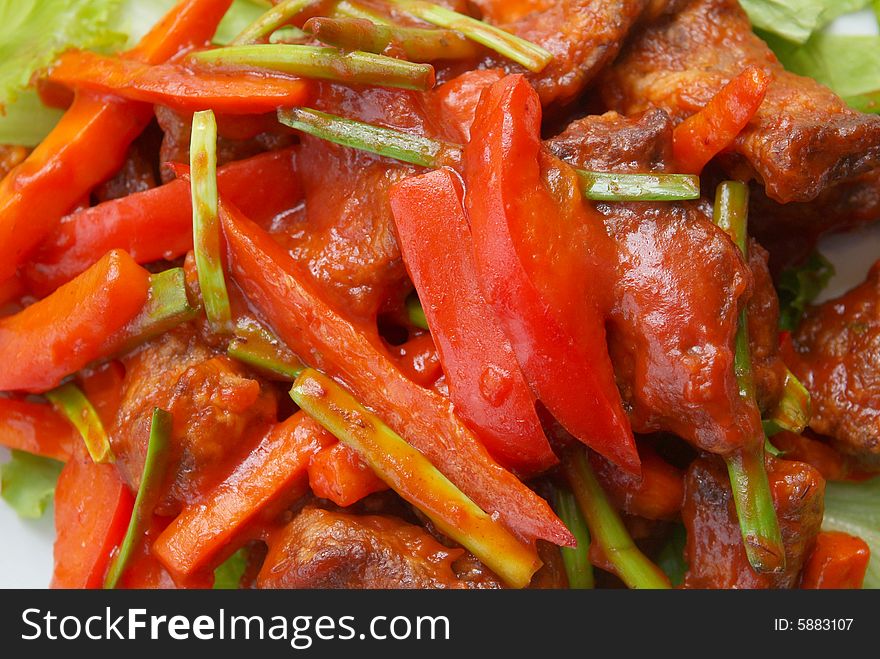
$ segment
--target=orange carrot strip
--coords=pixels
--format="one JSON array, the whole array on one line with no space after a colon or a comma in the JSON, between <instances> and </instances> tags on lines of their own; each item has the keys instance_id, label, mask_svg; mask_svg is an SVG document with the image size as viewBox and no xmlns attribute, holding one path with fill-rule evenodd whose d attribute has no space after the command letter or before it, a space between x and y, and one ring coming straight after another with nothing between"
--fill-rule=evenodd
<instances>
[{"instance_id":1,"label":"orange carrot strip","mask_svg":"<svg viewBox=\"0 0 880 659\"><path fill-rule=\"evenodd\" d=\"M709 102L704 108L681 123L674 131L673 154L681 172L699 174L707 163L716 155L731 145L755 114L763 101L773 77L758 66L752 65L728 82Z\"/></svg>"},{"instance_id":2,"label":"orange carrot strip","mask_svg":"<svg viewBox=\"0 0 880 659\"><path fill-rule=\"evenodd\" d=\"M802 573L801 589L861 589L870 557L870 550L867 544L860 538L840 532L822 532L817 535L815 546L809 557Z\"/></svg>"},{"instance_id":3,"label":"orange carrot strip","mask_svg":"<svg viewBox=\"0 0 880 659\"><path fill-rule=\"evenodd\" d=\"M13 399L0 398L0 445L10 449L19 450L64 462L70 458L72 448L81 440L72 425L49 405Z\"/></svg>"},{"instance_id":4,"label":"orange carrot strip","mask_svg":"<svg viewBox=\"0 0 880 659\"><path fill-rule=\"evenodd\" d=\"M65 377L79 370L98 358L107 355L108 341L141 311L147 299L149 287L149 273L124 252L114 250L77 278L58 289L55 293L12 316L0 319L0 363L4 364L0 374L0 391L18 390L39 393L52 389Z\"/></svg>"},{"instance_id":5,"label":"orange carrot strip","mask_svg":"<svg viewBox=\"0 0 880 659\"><path fill-rule=\"evenodd\" d=\"M313 456L308 467L309 484L314 494L319 497L329 499L339 506L348 507L370 494L388 489L387 485L377 477L370 467L365 464L355 452L344 444L338 443L322 450Z\"/></svg>"}]
</instances>

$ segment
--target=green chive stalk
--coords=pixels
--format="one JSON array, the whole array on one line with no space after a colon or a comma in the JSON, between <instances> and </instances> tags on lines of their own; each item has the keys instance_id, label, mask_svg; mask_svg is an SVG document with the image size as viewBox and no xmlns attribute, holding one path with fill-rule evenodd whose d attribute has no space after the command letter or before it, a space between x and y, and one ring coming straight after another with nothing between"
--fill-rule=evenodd
<instances>
[{"instance_id":1,"label":"green chive stalk","mask_svg":"<svg viewBox=\"0 0 880 659\"><path fill-rule=\"evenodd\" d=\"M611 504L595 475L587 457L586 449L578 448L569 452L562 463L563 470L573 494L589 528L590 537L600 546L604 555L614 568L615 573L630 589L670 589L670 583L665 574L638 549L617 512Z\"/></svg>"},{"instance_id":2,"label":"green chive stalk","mask_svg":"<svg viewBox=\"0 0 880 659\"><path fill-rule=\"evenodd\" d=\"M782 571L785 565L785 553L764 461L765 438L761 437L726 458L733 496L746 551L750 563L756 571L765 573ZM740 182L728 181L720 184L717 190L714 211L714 222L729 235L747 260L748 256L748 187ZM748 338L747 310L743 308L736 336L734 365L740 397L754 401L755 387L752 375Z\"/></svg>"},{"instance_id":3,"label":"green chive stalk","mask_svg":"<svg viewBox=\"0 0 880 659\"><path fill-rule=\"evenodd\" d=\"M235 46L254 44L258 42L294 19L308 9L322 5L321 0L285 0L272 7L246 28L229 44Z\"/></svg>"},{"instance_id":4,"label":"green chive stalk","mask_svg":"<svg viewBox=\"0 0 880 659\"><path fill-rule=\"evenodd\" d=\"M347 0L342 0L336 4L333 13L334 17L345 18L364 19L380 25L394 25L388 16L380 14L358 3Z\"/></svg>"},{"instance_id":5,"label":"green chive stalk","mask_svg":"<svg viewBox=\"0 0 880 659\"><path fill-rule=\"evenodd\" d=\"M307 108L280 109L277 116L281 123L305 133L331 142L425 167L436 168L456 165L461 160L461 146L337 116ZM620 174L576 171L584 184L582 190L586 199L610 201L666 201L695 199L699 197L699 177L686 175Z\"/></svg>"},{"instance_id":6,"label":"green chive stalk","mask_svg":"<svg viewBox=\"0 0 880 659\"><path fill-rule=\"evenodd\" d=\"M118 551L113 558L107 572L104 583L104 589L115 589L119 582L139 542L143 540L160 493L160 489L164 480L168 465L173 418L169 412L156 408L153 413L150 434L144 466L129 526Z\"/></svg>"},{"instance_id":7,"label":"green chive stalk","mask_svg":"<svg viewBox=\"0 0 880 659\"><path fill-rule=\"evenodd\" d=\"M297 379L290 393L296 404L342 442L357 452L379 477L404 499L427 515L440 531L469 550L509 585L518 588L526 587L540 564L536 551L513 536L509 531L480 508L451 482L422 454L407 443L375 415L367 410L346 391L332 380L319 372L307 368Z\"/></svg>"},{"instance_id":8,"label":"green chive stalk","mask_svg":"<svg viewBox=\"0 0 880 659\"><path fill-rule=\"evenodd\" d=\"M257 45L234 46L197 52L191 56L191 60L198 65L215 68L234 69L261 69L313 79L320 79L353 84L360 84L426 91L432 88L435 82L434 68L428 64L411 62L386 56L358 51L342 52L335 48L293 44L255 44Z\"/></svg>"},{"instance_id":9,"label":"green chive stalk","mask_svg":"<svg viewBox=\"0 0 880 659\"><path fill-rule=\"evenodd\" d=\"M782 397L774 409L763 422L764 432L769 437L779 432L784 431L800 434L804 431L808 424L811 416L811 394L790 370L786 370Z\"/></svg>"},{"instance_id":10,"label":"green chive stalk","mask_svg":"<svg viewBox=\"0 0 880 659\"><path fill-rule=\"evenodd\" d=\"M310 40L311 36L299 28L287 26L280 28L272 33L269 38L269 44L302 44Z\"/></svg>"},{"instance_id":11,"label":"green chive stalk","mask_svg":"<svg viewBox=\"0 0 880 659\"><path fill-rule=\"evenodd\" d=\"M414 292L406 298L406 307L408 319L413 326L424 330L429 330L428 322L424 310L416 293Z\"/></svg>"},{"instance_id":12,"label":"green chive stalk","mask_svg":"<svg viewBox=\"0 0 880 659\"><path fill-rule=\"evenodd\" d=\"M553 494L553 506L556 513L578 542L575 547L562 547L560 550L568 580L570 589L592 589L594 585L593 568L589 560L590 533L587 524L578 506L577 501L573 494L567 489L556 487Z\"/></svg>"},{"instance_id":13,"label":"green chive stalk","mask_svg":"<svg viewBox=\"0 0 880 659\"><path fill-rule=\"evenodd\" d=\"M293 382L305 368L302 362L271 332L255 321L240 322L234 333L235 337L228 346L227 355L249 366L269 379L287 382Z\"/></svg>"},{"instance_id":14,"label":"green chive stalk","mask_svg":"<svg viewBox=\"0 0 880 659\"><path fill-rule=\"evenodd\" d=\"M477 51L472 42L463 37L460 33L449 30L412 28L377 24L365 19L358 19L317 17L307 21L303 29L324 44L347 50L357 50L374 53L381 53L391 46L399 49L407 60L415 62L429 62L437 60L464 59L477 56Z\"/></svg>"},{"instance_id":15,"label":"green chive stalk","mask_svg":"<svg viewBox=\"0 0 880 659\"><path fill-rule=\"evenodd\" d=\"M469 39L482 45L520 64L532 72L541 72L553 58L553 54L542 47L494 26L436 4L419 0L394 0L393 4L402 10L420 19L439 27L460 32Z\"/></svg>"},{"instance_id":16,"label":"green chive stalk","mask_svg":"<svg viewBox=\"0 0 880 659\"><path fill-rule=\"evenodd\" d=\"M217 140L217 126L213 112L209 110L196 113L193 118L191 144L191 191L192 195L194 251L199 283L206 314L213 331L226 334L231 329L231 309L223 269L221 229L218 217L217 162L216 150Z\"/></svg>"},{"instance_id":17,"label":"green chive stalk","mask_svg":"<svg viewBox=\"0 0 880 659\"><path fill-rule=\"evenodd\" d=\"M107 464L115 462L115 457L111 447L109 437L97 412L83 392L74 383L67 383L45 394L46 397L60 413L64 415L77 430L82 438L92 460L97 464Z\"/></svg>"}]
</instances>

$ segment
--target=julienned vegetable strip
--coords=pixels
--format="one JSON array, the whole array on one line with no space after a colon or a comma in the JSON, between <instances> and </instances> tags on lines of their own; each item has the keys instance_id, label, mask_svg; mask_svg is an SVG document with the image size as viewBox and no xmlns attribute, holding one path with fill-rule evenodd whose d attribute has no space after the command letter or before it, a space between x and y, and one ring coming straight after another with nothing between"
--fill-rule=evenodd
<instances>
[{"instance_id":1,"label":"julienned vegetable strip","mask_svg":"<svg viewBox=\"0 0 880 659\"><path fill-rule=\"evenodd\" d=\"M542 47L503 30L468 16L429 2L418 0L394 0L393 4L405 11L429 23L448 29L460 32L470 39L518 63L533 72L541 72L553 58L552 54Z\"/></svg>"},{"instance_id":2,"label":"julienned vegetable strip","mask_svg":"<svg viewBox=\"0 0 880 659\"><path fill-rule=\"evenodd\" d=\"M193 214L193 229L194 251L200 287L207 317L215 333L226 333L231 327L231 310L223 270L220 224L218 218L218 203L216 159L217 127L213 111L197 112L193 117L190 153L191 163L191 187Z\"/></svg>"},{"instance_id":3,"label":"julienned vegetable strip","mask_svg":"<svg viewBox=\"0 0 880 659\"><path fill-rule=\"evenodd\" d=\"M129 145L153 119L153 107L145 104L110 100L87 93L79 95L49 136L17 167L0 184L0 282L9 278L64 214L68 212L99 183L111 177L123 164ZM126 57L150 64L161 63L182 50L207 43L233 0L186 0L178 4Z\"/></svg>"},{"instance_id":4,"label":"julienned vegetable strip","mask_svg":"<svg viewBox=\"0 0 880 659\"><path fill-rule=\"evenodd\" d=\"M728 82L708 103L705 107L674 128L673 153L676 162L685 172L699 174L707 163L716 155L732 144L736 137L746 126L760 107L773 77L759 66L752 65Z\"/></svg>"},{"instance_id":5,"label":"julienned vegetable strip","mask_svg":"<svg viewBox=\"0 0 880 659\"><path fill-rule=\"evenodd\" d=\"M117 553L111 561L104 583L106 589L115 589L129 562L138 542L142 540L160 494L168 464L173 418L169 412L156 408L153 412L148 445L142 474L129 526Z\"/></svg>"},{"instance_id":6,"label":"julienned vegetable strip","mask_svg":"<svg viewBox=\"0 0 880 659\"><path fill-rule=\"evenodd\" d=\"M296 378L305 368L301 361L269 331L254 321L249 323L240 323L234 332L235 338L230 342L227 352L229 356L248 365L271 379L293 382Z\"/></svg>"},{"instance_id":7,"label":"julienned vegetable strip","mask_svg":"<svg viewBox=\"0 0 880 659\"><path fill-rule=\"evenodd\" d=\"M308 108L279 109L278 115L280 123L331 142L426 167L436 168L455 161L460 157L460 147L419 136L332 115Z\"/></svg>"},{"instance_id":8,"label":"julienned vegetable strip","mask_svg":"<svg viewBox=\"0 0 880 659\"><path fill-rule=\"evenodd\" d=\"M246 45L255 43L280 28L310 7L322 5L321 0L283 0L267 11L245 29L232 41L230 45Z\"/></svg>"},{"instance_id":9,"label":"julienned vegetable strip","mask_svg":"<svg viewBox=\"0 0 880 659\"><path fill-rule=\"evenodd\" d=\"M315 79L325 79L351 84L363 84L426 91L434 86L435 76L433 67L428 64L414 63L381 55L357 51L342 52L334 48L291 44L259 44L246 46L233 46L211 50L201 51L191 56L193 63L200 66L239 71L252 69L273 71Z\"/></svg>"},{"instance_id":10,"label":"julienned vegetable strip","mask_svg":"<svg viewBox=\"0 0 880 659\"><path fill-rule=\"evenodd\" d=\"M50 405L9 398L0 398L0 445L11 450L16 450L64 462L69 459L76 443L81 441L78 431L67 421L65 416L59 413Z\"/></svg>"},{"instance_id":11,"label":"julienned vegetable strip","mask_svg":"<svg viewBox=\"0 0 880 659\"><path fill-rule=\"evenodd\" d=\"M79 432L92 460L97 464L113 463L115 459L107 433L96 410L80 389L72 383L68 383L52 391L46 393L46 397L70 422Z\"/></svg>"},{"instance_id":12,"label":"julienned vegetable strip","mask_svg":"<svg viewBox=\"0 0 880 659\"><path fill-rule=\"evenodd\" d=\"M309 108L280 109L277 116L282 124L331 142L425 167L437 168L458 163L461 157L461 146L333 115ZM576 170L583 183L583 193L587 199L611 201L689 200L699 198L699 178L694 175L670 174L619 174Z\"/></svg>"},{"instance_id":13,"label":"julienned vegetable strip","mask_svg":"<svg viewBox=\"0 0 880 659\"><path fill-rule=\"evenodd\" d=\"M337 17L348 18L363 19L368 20L375 24L382 25L394 25L388 16L380 14L358 3L347 0L339 0L334 8L333 15Z\"/></svg>"},{"instance_id":14,"label":"julienned vegetable strip","mask_svg":"<svg viewBox=\"0 0 880 659\"><path fill-rule=\"evenodd\" d=\"M809 392L791 371L786 368L786 373L782 397L774 409L763 421L764 432L768 437L782 431L786 431L798 434L802 433L808 424L811 416L811 397Z\"/></svg>"},{"instance_id":15,"label":"julienned vegetable strip","mask_svg":"<svg viewBox=\"0 0 880 659\"><path fill-rule=\"evenodd\" d=\"M268 40L270 44L303 44L311 40L311 36L302 30L291 26L287 26L279 29L272 33Z\"/></svg>"},{"instance_id":16,"label":"julienned vegetable strip","mask_svg":"<svg viewBox=\"0 0 880 659\"><path fill-rule=\"evenodd\" d=\"M374 472L403 498L427 515L442 532L468 549L510 586L521 588L526 587L540 564L536 551L518 540L500 524L492 519L431 464L428 459L407 443L376 416L368 411L340 386L319 372L310 369L303 372L294 384L290 395L298 405L340 440L355 450Z\"/></svg>"},{"instance_id":17,"label":"julienned vegetable strip","mask_svg":"<svg viewBox=\"0 0 880 659\"><path fill-rule=\"evenodd\" d=\"M700 184L698 176L683 174L615 174L591 172L578 170L578 175L583 183L583 192L585 197L592 200L611 201L662 201L692 200L700 198Z\"/></svg>"},{"instance_id":18,"label":"julienned vegetable strip","mask_svg":"<svg viewBox=\"0 0 880 659\"><path fill-rule=\"evenodd\" d=\"M347 50L358 50L375 53L383 53L390 45L399 49L408 60L416 62L430 62L436 60L463 59L476 56L477 50L473 43L458 32L441 29L426 29L377 24L365 19L316 17L307 21L303 29L319 41L328 45Z\"/></svg>"},{"instance_id":19,"label":"julienned vegetable strip","mask_svg":"<svg viewBox=\"0 0 880 659\"><path fill-rule=\"evenodd\" d=\"M671 588L668 579L658 567L645 557L636 546L618 514L609 501L595 476L584 449L576 449L569 452L562 462L564 471L574 496L588 524L591 537L600 547L605 557L615 569L616 574L630 589L666 589Z\"/></svg>"},{"instance_id":20,"label":"julienned vegetable strip","mask_svg":"<svg viewBox=\"0 0 880 659\"><path fill-rule=\"evenodd\" d=\"M208 108L223 114L259 114L273 111L279 107L303 104L308 97L311 87L310 82L283 76L263 76L259 77L218 75L212 72L195 72L176 64L149 65L121 57L105 56L85 51L69 51L63 55L49 72L47 80L76 89L83 89L136 101L165 106L187 113Z\"/></svg>"},{"instance_id":21,"label":"julienned vegetable strip","mask_svg":"<svg viewBox=\"0 0 880 659\"><path fill-rule=\"evenodd\" d=\"M751 438L749 444L726 458L733 495L747 556L752 567L759 572L777 572L785 568L785 552L764 462L764 438ZM748 256L747 218L748 214L748 187L740 182L728 181L719 185L716 196L714 214L714 222L728 234L747 260ZM734 365L741 398L754 399L755 386L752 378L748 339L747 310L743 308L737 333Z\"/></svg>"},{"instance_id":22,"label":"julienned vegetable strip","mask_svg":"<svg viewBox=\"0 0 880 659\"><path fill-rule=\"evenodd\" d=\"M593 567L589 560L590 535L588 526L578 506L576 498L569 490L557 486L554 490L553 503L554 509L575 537L577 541L577 547L564 547L560 549L570 589L592 589L594 585Z\"/></svg>"}]
</instances>

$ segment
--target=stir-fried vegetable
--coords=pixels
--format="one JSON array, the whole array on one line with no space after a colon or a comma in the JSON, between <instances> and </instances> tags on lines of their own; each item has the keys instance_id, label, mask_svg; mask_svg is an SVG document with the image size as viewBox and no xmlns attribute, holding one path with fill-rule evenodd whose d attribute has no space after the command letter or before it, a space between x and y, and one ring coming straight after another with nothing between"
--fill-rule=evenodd
<instances>
[{"instance_id":1,"label":"stir-fried vegetable","mask_svg":"<svg viewBox=\"0 0 880 659\"><path fill-rule=\"evenodd\" d=\"M58 478L63 467L63 462L22 451L12 450L10 461L0 464L0 496L22 519L40 519L53 498Z\"/></svg>"},{"instance_id":2,"label":"stir-fried vegetable","mask_svg":"<svg viewBox=\"0 0 880 659\"><path fill-rule=\"evenodd\" d=\"M352 84L373 85L425 91L433 87L435 82L434 68L428 64L414 63L377 54L357 51L345 52L332 48L304 45L276 44L236 46L198 52L191 57L197 66L229 71L254 70L272 71L316 79L330 80Z\"/></svg>"},{"instance_id":3,"label":"stir-fried vegetable","mask_svg":"<svg viewBox=\"0 0 880 659\"><path fill-rule=\"evenodd\" d=\"M820 252L814 252L808 258L803 265L786 269L780 275L777 286L780 308L780 329L793 331L799 323L808 305L812 303L825 288L835 273L835 268Z\"/></svg>"},{"instance_id":4,"label":"stir-fried vegetable","mask_svg":"<svg viewBox=\"0 0 880 659\"><path fill-rule=\"evenodd\" d=\"M781 431L786 431L798 434L802 433L808 424L811 416L811 400L809 392L790 370L786 369L786 373L782 395L776 406L763 422L764 432L769 437Z\"/></svg>"},{"instance_id":5,"label":"stir-fried vegetable","mask_svg":"<svg viewBox=\"0 0 880 659\"><path fill-rule=\"evenodd\" d=\"M568 453L563 461L563 469L574 496L589 526L590 536L600 547L605 558L614 568L616 574L629 588L640 589L665 589L670 587L668 579L662 571L648 559L644 555L635 545L618 514L611 505L596 478L584 449L577 449Z\"/></svg>"},{"instance_id":6,"label":"stir-fried vegetable","mask_svg":"<svg viewBox=\"0 0 880 659\"><path fill-rule=\"evenodd\" d=\"M589 548L591 540L587 524L578 506L577 500L569 490L558 486L554 491L553 503L554 509L575 537L577 542L577 546L560 548L570 589L591 589L594 585L593 567L589 560Z\"/></svg>"},{"instance_id":7,"label":"stir-fried vegetable","mask_svg":"<svg viewBox=\"0 0 880 659\"><path fill-rule=\"evenodd\" d=\"M747 555L753 568L760 572L771 572L780 571L784 568L785 556L782 538L764 464L764 438L755 438L746 446L726 458L735 503ZM716 197L714 216L716 224L726 232L747 258L748 252L747 216L748 212L748 189L745 184L737 182L726 182L719 185ZM741 397L748 400L754 400L755 389L752 377L748 334L747 313L744 308L741 313L737 334L734 366Z\"/></svg>"},{"instance_id":8,"label":"stir-fried vegetable","mask_svg":"<svg viewBox=\"0 0 880 659\"><path fill-rule=\"evenodd\" d=\"M408 444L375 415L369 412L339 385L314 370L306 370L295 382L290 394L295 402L339 439L355 450L377 475L406 500L427 515L442 532L467 548L511 586L521 588L527 585L540 564L536 551L518 540L451 483L428 459Z\"/></svg>"},{"instance_id":9,"label":"stir-fried vegetable","mask_svg":"<svg viewBox=\"0 0 880 659\"><path fill-rule=\"evenodd\" d=\"M235 338L230 342L227 352L230 356L248 365L270 378L293 382L305 367L295 355L288 349L270 332L256 322L240 323L237 326L234 333Z\"/></svg>"},{"instance_id":10,"label":"stir-fried vegetable","mask_svg":"<svg viewBox=\"0 0 880 659\"><path fill-rule=\"evenodd\" d=\"M394 0L394 4L409 13L425 21L446 29L454 30L535 72L541 72L550 62L554 56L541 46L534 44L501 29L439 5L419 0Z\"/></svg>"},{"instance_id":11,"label":"stir-fried vegetable","mask_svg":"<svg viewBox=\"0 0 880 659\"><path fill-rule=\"evenodd\" d=\"M104 588L110 589L116 588L131 558L137 544L142 538L161 494L161 489L168 466L173 418L170 413L157 408L153 411L149 439L143 468L130 522L123 540L111 562L104 583Z\"/></svg>"},{"instance_id":12,"label":"stir-fried vegetable","mask_svg":"<svg viewBox=\"0 0 880 659\"><path fill-rule=\"evenodd\" d=\"M324 4L330 4L321 0L284 0L277 3L246 28L232 41L232 45L245 45L255 43L274 32L308 9L317 8Z\"/></svg>"},{"instance_id":13,"label":"stir-fried vegetable","mask_svg":"<svg viewBox=\"0 0 880 659\"><path fill-rule=\"evenodd\" d=\"M10 449L64 462L69 458L75 442L81 441L77 431L66 419L49 405L8 398L0 398L0 446Z\"/></svg>"},{"instance_id":14,"label":"stir-fried vegetable","mask_svg":"<svg viewBox=\"0 0 880 659\"><path fill-rule=\"evenodd\" d=\"M69 383L47 393L46 397L51 401L58 411L62 413L79 432L91 458L96 463L113 463L115 459L107 433L95 409L80 389L73 383Z\"/></svg>"},{"instance_id":15,"label":"stir-fried vegetable","mask_svg":"<svg viewBox=\"0 0 880 659\"><path fill-rule=\"evenodd\" d=\"M208 319L216 332L227 332L231 323L231 310L223 270L220 223L218 219L217 162L216 148L217 140L217 127L213 112L207 111L194 114L190 151L194 251L199 278L200 289Z\"/></svg>"}]
</instances>

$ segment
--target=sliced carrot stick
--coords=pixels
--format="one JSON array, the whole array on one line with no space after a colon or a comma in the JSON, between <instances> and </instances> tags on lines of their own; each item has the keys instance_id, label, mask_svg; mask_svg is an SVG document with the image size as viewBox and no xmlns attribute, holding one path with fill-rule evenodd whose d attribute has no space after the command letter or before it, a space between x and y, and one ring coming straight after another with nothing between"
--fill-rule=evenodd
<instances>
[{"instance_id":1,"label":"sliced carrot stick","mask_svg":"<svg viewBox=\"0 0 880 659\"><path fill-rule=\"evenodd\" d=\"M72 425L49 405L5 398L0 398L0 446L66 462L70 457L72 449L81 440Z\"/></svg>"},{"instance_id":2,"label":"sliced carrot stick","mask_svg":"<svg viewBox=\"0 0 880 659\"><path fill-rule=\"evenodd\" d=\"M214 567L214 563L224 558L224 549L241 537L243 531L266 509L282 499L291 502L307 491L306 473L311 456L335 440L319 426L301 412L272 428L255 450L223 482L206 494L200 502L187 506L154 543L153 552L180 584Z\"/></svg>"},{"instance_id":3,"label":"sliced carrot stick","mask_svg":"<svg viewBox=\"0 0 880 659\"><path fill-rule=\"evenodd\" d=\"M167 106L182 112L193 112L209 109L226 114L259 114L274 111L281 107L301 106L309 100L312 85L308 80L283 76L230 75L210 72L194 72L182 66L173 64L150 65L120 57L104 56L86 51L69 51L60 58L48 76L48 80L77 89L118 96L130 100Z\"/></svg>"},{"instance_id":4,"label":"sliced carrot stick","mask_svg":"<svg viewBox=\"0 0 880 659\"><path fill-rule=\"evenodd\" d=\"M355 452L344 444L338 443L322 450L312 457L308 469L309 484L314 494L319 497L329 499L339 506L348 507L370 494L388 489L387 485L377 477L370 467L363 462Z\"/></svg>"},{"instance_id":5,"label":"sliced carrot stick","mask_svg":"<svg viewBox=\"0 0 880 659\"><path fill-rule=\"evenodd\" d=\"M64 377L79 370L99 357L104 356L108 339L121 330L138 315L147 300L150 274L124 252L113 250L81 275L49 296L12 316L0 319L0 363L4 364L0 377L0 391L19 390L40 393L57 386Z\"/></svg>"},{"instance_id":6,"label":"sliced carrot stick","mask_svg":"<svg viewBox=\"0 0 880 659\"><path fill-rule=\"evenodd\" d=\"M730 145L753 117L763 101L773 77L763 69L752 64L731 80L714 96L704 108L681 123L674 131L673 152L675 160L683 173L699 174L711 159Z\"/></svg>"}]
</instances>

